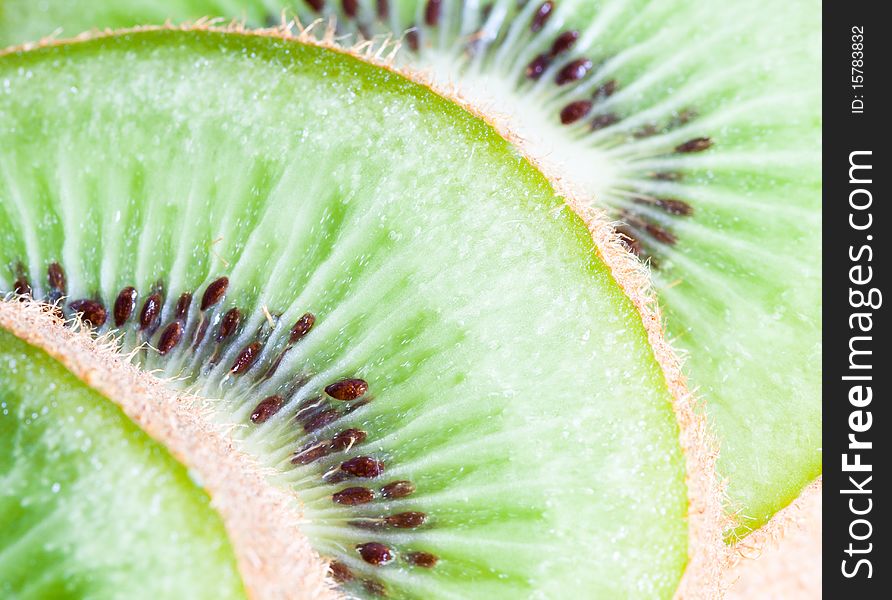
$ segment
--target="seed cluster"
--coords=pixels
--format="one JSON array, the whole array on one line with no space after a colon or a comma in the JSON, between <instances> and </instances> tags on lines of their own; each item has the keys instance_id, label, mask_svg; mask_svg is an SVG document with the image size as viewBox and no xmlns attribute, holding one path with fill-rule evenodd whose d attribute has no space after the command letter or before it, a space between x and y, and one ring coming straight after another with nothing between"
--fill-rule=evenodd
<instances>
[{"instance_id":1,"label":"seed cluster","mask_svg":"<svg viewBox=\"0 0 892 600\"><path fill-rule=\"evenodd\" d=\"M526 24L530 38L521 43L536 44L542 36L549 36L550 41L546 50L536 55L524 68L521 76L530 81L538 81L551 72L551 83L563 91L561 97L570 97L590 78L596 66L606 62L606 58L580 55L573 56L573 51L581 37L580 31L568 29L554 33L549 26L558 9L558 0L544 0L522 14L531 16ZM655 197L641 190L622 190L622 198L629 197L631 205L619 210L616 216L625 222L618 229L630 250L642 257L650 258L654 266L660 266L652 254L661 247L678 244L678 238L663 222L640 210L636 210L635 205L652 207L670 217L691 217L694 211L691 205L681 199L669 197ZM557 118L562 125L575 128L582 126L592 133L607 130L622 123L624 116L608 108L607 102L618 89L618 82L612 79L603 83L585 97L570 99L558 110ZM408 29L404 38L411 52L419 52L428 29L443 28L445 4L440 0L426 0L422 5L420 21ZM377 19L383 28L389 29L390 3L386 0L377 0L375 14L362 16L357 0L340 0L340 9L344 16L347 30L352 28L368 38L369 19ZM478 54L487 44L498 46L500 36L484 29L492 13L493 3L485 2L479 9L479 32L462 38L470 55ZM663 125L647 124L630 133L630 140L644 139L686 124L694 117L693 111L682 111L679 115ZM667 154L687 155L708 150L714 143L710 137L698 136L667 149ZM665 182L678 182L684 177L682 171L661 171L645 174L650 180ZM304 0L314 12L320 13L326 9L326 0ZM525 0L517 3L518 8L528 5ZM459 9L462 13L467 9L460 5ZM507 29L510 19L502 27ZM330 7L338 0L331 0Z\"/></svg>"},{"instance_id":2,"label":"seed cluster","mask_svg":"<svg viewBox=\"0 0 892 600\"><path fill-rule=\"evenodd\" d=\"M295 451L291 458L291 464L304 467L341 454L341 458L321 476L324 483L335 487L330 497L333 504L347 508L374 507L376 502L406 498L416 492L416 486L409 480L394 480L384 483L376 483L386 475L387 466L383 459L364 450L370 433L356 427L347 427L329 436L310 441ZM368 381L357 377L343 377L324 386L322 393L305 400L297 407L291 421L307 435L313 435L373 400ZM429 552L414 550L404 552L373 539L355 546L358 557L366 564L375 567L384 567L399 560L408 567L431 569L437 565L440 558ZM372 532L386 530L416 530L429 525L429 515L420 511L402 511L371 516L357 516L346 521L346 525L355 529ZM261 427L281 412L288 402L284 395L276 394L261 399L250 413L250 422ZM331 576L340 583L359 581L367 591L373 588L376 595L386 595L386 586L380 581L368 578L360 580L348 565L340 561L332 561ZM308 335L316 321L316 316L305 312L290 329L288 344L275 361L277 365L290 347Z\"/></svg>"},{"instance_id":3,"label":"seed cluster","mask_svg":"<svg viewBox=\"0 0 892 600\"><path fill-rule=\"evenodd\" d=\"M557 59L569 52L579 39L579 31L569 30L558 35L552 44L548 52L537 55L528 65L525 72L527 78L536 81L548 70ZM581 80L592 67L591 61L585 58L579 58L572 61L561 69L554 81L559 85ZM538 31L535 27L535 19L531 29L534 33ZM547 13L550 17L552 11Z\"/></svg>"},{"instance_id":4,"label":"seed cluster","mask_svg":"<svg viewBox=\"0 0 892 600\"><path fill-rule=\"evenodd\" d=\"M409 480L394 480L381 484L376 482L384 476L387 468L384 460L363 450L370 436L367 431L350 426L328 437L316 439L299 448L291 457L292 465L307 466L339 454L346 455L321 476L324 483L338 487L331 494L331 503L347 508L374 507L376 502L406 498L416 492L416 486ZM339 419L371 401L368 381L355 377L346 377L332 382L325 386L322 394L305 401L297 409L292 421L310 434L336 423ZM430 569L437 565L440 558L429 552L413 550L402 553L396 548L373 539L355 546L358 556L365 564L375 567L384 567L398 560L410 567ZM345 522L351 528L372 532L386 530L415 530L429 525L429 515L420 511L403 511L351 518ZM360 581L355 573L346 563L337 560L330 563L331 576L339 583L359 581L367 591L373 588L376 595L386 595L386 586L380 581L367 578ZM282 395L272 395L261 400L252 411L250 419L255 425L261 425L280 412L287 402ZM290 339L297 341L305 336L316 318L305 314L292 329ZM358 450L356 455L348 456L354 450Z\"/></svg>"},{"instance_id":5,"label":"seed cluster","mask_svg":"<svg viewBox=\"0 0 892 600\"><path fill-rule=\"evenodd\" d=\"M369 540L352 546L354 553L330 563L331 576L340 583L355 582L371 594L385 596L388 588L381 581L361 575L363 569L347 565L353 561L381 569L395 563L422 569L434 569L442 558L425 550L389 545L375 539L381 531L422 531L436 524L436 518L422 511L386 509L390 501L412 497L417 487L412 481L387 477L389 457L377 455L369 442L376 432L344 425L342 419L373 400L368 380L348 375L329 383L295 407L293 416L287 410L292 394L285 391L256 398L248 419L254 427L269 427L271 422L285 423L308 441L292 452L289 461L296 468L316 468L324 484L331 487L330 502L351 514L343 522ZM230 286L229 278L223 275L210 282L201 294L193 337L186 339L193 292L181 293L171 314L164 314L165 290L161 281L152 286L139 307L140 294L136 287L126 285L116 296L109 312L99 296L69 300L66 307L59 302L68 294L66 273L58 262L47 266L45 300L58 305L58 310L80 315L83 322L99 330L110 321L119 329L133 321L140 340L146 342L156 338L155 349L162 358L178 349L197 350L207 337L209 341L207 363L211 366L222 360L252 316L236 306L222 307ZM528 26L529 34L547 36L551 42L524 67L518 78L559 88L562 106L557 119L570 130L578 126L589 132L602 132L622 122L623 116L607 107L620 85L612 78L582 97L573 97L587 80L593 83L595 67L603 62L574 51L581 36L577 30L554 31L550 25L558 7L554 0L545 0L532 11ZM648 252L642 239L667 246L679 243L674 233L634 207L654 208L671 217L692 217L694 208L682 199L637 193L630 195L630 206L618 212L625 224L618 229L633 252L643 256ZM266 339L258 332L234 353L227 376L258 382L273 377L291 349L309 335L316 324L317 316L307 311L293 323L284 346L270 359L264 356ZM646 125L631 133L633 139L643 139L690 122L696 114L684 110L668 123ZM420 17L428 28L444 27L444 3L440 0L426 0ZM673 146L667 153L686 155L707 151L714 145L711 137L698 136ZM338 2L345 17L356 22L363 18L359 0L330 0L328 7ZM34 291L21 265L17 270L13 291L25 297ZM421 48L423 29L414 28L406 33L407 46L416 53ZM656 181L674 182L682 180L683 172L668 170L649 174ZM378 20L390 18L389 0L377 0L374 7ZM303 0L315 13L326 10L326 0ZM480 50L482 35L470 36L469 51ZM486 21L493 5L487 2L481 9L481 23ZM294 384L298 388L306 383L302 379Z\"/></svg>"},{"instance_id":6,"label":"seed cluster","mask_svg":"<svg viewBox=\"0 0 892 600\"><path fill-rule=\"evenodd\" d=\"M416 486L409 480L381 481L388 470L385 460L365 450L370 432L356 427L346 427L329 436L309 442L292 453L291 464L304 467L339 454L344 456L320 476L323 482L335 488L331 494L331 504L346 507L374 507L376 503L407 498L416 492ZM164 323L164 284L159 282L153 285L138 311L140 294L135 286L124 286L115 297L110 315L99 296L72 300L65 306L70 314L80 314L83 322L99 330L110 320L119 329L133 322L135 331L147 342L160 330L155 347L159 357L167 356L180 347L185 337L193 295L190 291L180 294L168 322ZM316 395L303 401L292 418L294 425L306 435L314 435L373 400L368 381L357 377L344 377L330 382ZM211 313L222 304L231 284L227 276L212 280L201 296L193 350L208 336L215 348L208 363L215 361L246 321L243 310L232 306L215 319ZM426 551L397 549L373 539L355 546L358 558L369 566L383 567L398 560L410 567L429 569L437 565L440 558ZM389 530L416 530L430 526L429 515L416 509L367 516L356 515L345 521L347 527L370 532ZM310 334L318 318L308 312L300 316L289 329L286 343L260 379L269 378L288 352ZM271 394L259 400L248 418L254 426L262 426L276 417L288 403L288 394ZM252 370L262 353L264 345L262 336L258 336L238 352L229 370L231 376L242 375ZM374 579L359 579L345 563L334 560L331 564L332 575L338 582L357 581L377 595L386 595L386 585ZM54 261L47 269L47 301L59 302L67 291L67 280L63 267ZM31 295L32 289L23 268L19 268L15 284L16 293ZM295 388L305 385L307 379L297 378Z\"/></svg>"},{"instance_id":7,"label":"seed cluster","mask_svg":"<svg viewBox=\"0 0 892 600\"><path fill-rule=\"evenodd\" d=\"M345 507L374 507L376 502L406 498L416 492L416 486L409 480L393 480L382 485L374 483L386 473L386 465L383 460L362 450L369 437L368 432L351 426L329 437L309 442L294 453L290 462L296 465L306 466L338 454L346 454L357 448L357 455L340 460L322 476L323 481L331 485L345 484L331 493L331 503ZM338 419L370 401L368 381L351 377L337 380L324 387L324 395L315 397L299 407L294 419L309 434L321 428L320 419L325 426L335 423ZM375 539L355 546L359 558L368 565L379 567L389 565L401 557L406 566L428 569L434 568L440 559L436 555L421 551L402 552ZM370 532L386 530L416 530L428 524L429 518L426 513L418 511L403 511L390 514L352 518L346 522L349 527ZM251 420L260 425L281 409L284 403L280 395L263 399L252 413ZM343 562L333 561L330 566L332 577L341 584L357 580L354 571ZM373 589L375 595L386 595L386 587L382 582L367 578L361 582L366 591Z\"/></svg>"},{"instance_id":8,"label":"seed cluster","mask_svg":"<svg viewBox=\"0 0 892 600\"><path fill-rule=\"evenodd\" d=\"M568 100L559 109L557 118L561 125L574 128L585 127L590 133L610 130L623 122L624 117L606 103L618 89L618 82L613 79L606 81L584 97L571 98L592 76L595 67L606 62L606 58L572 54L581 36L579 31L568 29L556 32L549 26L558 9L557 0L547 0L522 13L530 16L526 25L530 36L528 44L535 44L543 36L549 36L550 43L525 66L520 76L536 83L549 73L550 81ZM622 190L621 198L630 198L630 203L615 215L625 223L617 229L631 251L645 258L650 258L653 266L658 267L660 262L652 255L661 247L678 244L678 238L662 220L638 209L634 205L651 207L670 217L691 217L694 211L692 206L683 200L671 197L655 197L640 189ZM421 21L410 28L404 36L410 51L419 52L428 30L444 26L444 3L440 0L427 0L422 4ZM487 44L498 46L499 34L483 29L492 13L493 3L483 3L480 12L478 33L463 37L470 57L478 54ZM644 139L686 124L695 114L690 111L682 111L677 117L662 125L646 124L627 134L630 140ZM698 136L667 149L667 154L684 155L708 150L714 143L710 137ZM353 3L343 0L340 5L349 30L351 26L366 37L369 25ZM682 171L663 171L645 174L653 181L676 182L683 178ZM379 0L375 17L386 30L391 26L385 20L390 14L389 2ZM322 0L307 0L308 4L317 12L324 10L325 4ZM526 6L527 2L518 2L518 7ZM503 28L511 24L508 20Z\"/></svg>"}]
</instances>

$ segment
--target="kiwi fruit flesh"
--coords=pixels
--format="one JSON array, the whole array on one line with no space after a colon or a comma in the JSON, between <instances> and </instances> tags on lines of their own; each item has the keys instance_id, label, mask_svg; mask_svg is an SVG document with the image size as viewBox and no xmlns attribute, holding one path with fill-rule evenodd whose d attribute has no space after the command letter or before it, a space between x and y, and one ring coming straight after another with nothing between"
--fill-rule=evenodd
<instances>
[{"instance_id":1,"label":"kiwi fruit flesh","mask_svg":"<svg viewBox=\"0 0 892 600\"><path fill-rule=\"evenodd\" d=\"M319 14L305 3L293 4L303 22L334 15L342 33L364 37L408 31L402 60L424 71L445 87L456 82L464 97L510 123L529 154L554 165L597 206L608 208L631 250L650 263L672 343L686 354L686 371L701 398L705 398L720 445L719 472L727 480L728 510L735 518L728 537L732 541L761 526L821 473L821 285L820 142L821 138L820 9L806 2L777 8L774 3L726 2L720 7L658 0L448 1L390 2L384 19L376 1L360 2L357 11L344 9L351 3L327 2Z\"/></svg>"},{"instance_id":2,"label":"kiwi fruit flesh","mask_svg":"<svg viewBox=\"0 0 892 600\"><path fill-rule=\"evenodd\" d=\"M0 595L4 598L113 598L125 592L129 598L189 597L244 598L244 592L234 556L219 516L210 506L208 495L192 481L186 469L115 407L46 354L0 328L0 541Z\"/></svg>"},{"instance_id":3,"label":"kiwi fruit flesh","mask_svg":"<svg viewBox=\"0 0 892 600\"><path fill-rule=\"evenodd\" d=\"M423 70L445 86L457 83L465 98L508 121L530 154L558 165L567 179L616 219L630 249L650 263L673 345L687 353L686 370L699 394L707 400L714 429L721 443L719 470L728 482L729 508L737 523L729 533L732 540L762 525L821 472L820 339L820 10L811 4L725 2L719 10L704 5L656 0L492 0L341 0L159 2L75 1L34 3L13 0L0 18L0 38L10 43L49 34L58 27L71 34L93 26L122 26L212 15L244 19L253 26L279 22L282 9L306 22L335 19L339 34L361 38L396 37L404 43L396 60Z\"/></svg>"},{"instance_id":4,"label":"kiwi fruit flesh","mask_svg":"<svg viewBox=\"0 0 892 600\"><path fill-rule=\"evenodd\" d=\"M0 60L0 141L0 291L10 293L6 310L23 298L55 303L55 310L116 339L122 354L170 387L205 398L209 419L227 428L278 485L295 492L304 505L303 531L347 594L398 598L561 597L584 590L594 597L670 597L694 564L702 541L690 534L691 476L669 386L638 309L603 261L611 249L594 244L597 221L584 221L541 173L486 122L404 76L337 50L275 36L161 28L8 52ZM4 369L0 385L28 396L28 369ZM35 353L6 336L3 351L28 362ZM165 494L195 494L190 482L170 476ZM44 394L8 408L18 415L49 400ZM173 520L158 536L189 534ZM134 440L134 452L156 453L149 441ZM37 450L8 460L42 460ZM161 542L141 552L169 552ZM108 553L131 551L110 541Z\"/></svg>"}]
</instances>

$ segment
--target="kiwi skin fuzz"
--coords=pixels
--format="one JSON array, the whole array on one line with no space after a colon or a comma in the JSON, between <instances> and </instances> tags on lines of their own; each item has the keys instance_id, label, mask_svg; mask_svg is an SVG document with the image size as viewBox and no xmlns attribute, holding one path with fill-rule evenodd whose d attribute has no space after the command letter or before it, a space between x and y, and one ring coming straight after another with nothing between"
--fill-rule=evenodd
<instances>
[{"instance_id":1,"label":"kiwi skin fuzz","mask_svg":"<svg viewBox=\"0 0 892 600\"><path fill-rule=\"evenodd\" d=\"M86 384L117 404L129 418L151 437L160 442L182 463L201 475L202 483L212 497L212 505L221 516L237 556L239 570L249 593L256 598L319 598L325 600L338 597L325 576L327 568L298 527L302 517L299 500L285 490L268 484L263 470L224 429L207 419L202 398L170 392L163 381L140 370L119 353L113 336L98 338L92 335L89 327L78 320L67 323L57 315L53 306L23 298L0 301L0 326L25 342L44 351ZM288 581L301 581L300 590L289 590Z\"/></svg>"},{"instance_id":2,"label":"kiwi skin fuzz","mask_svg":"<svg viewBox=\"0 0 892 600\"><path fill-rule=\"evenodd\" d=\"M735 546L735 555L725 577L728 600L742 600L756 596L762 596L792 600L806 600L821 597L822 552L822 478L818 478L815 482L806 488L795 501L776 514L771 521Z\"/></svg>"},{"instance_id":3,"label":"kiwi skin fuzz","mask_svg":"<svg viewBox=\"0 0 892 600\"><path fill-rule=\"evenodd\" d=\"M258 465L237 449L235 440L202 418L201 398L185 398L170 391L160 380L129 365L109 338L96 338L79 322L67 325L42 304L12 298L0 304L0 326L59 360L76 376L120 406L132 420L202 476L233 540L249 592L256 597L295 597L294 581L301 581L307 597L334 597L326 566L299 531L300 513L299 500L268 483ZM686 464L689 495L689 563L676 596L687 598L713 597L726 555L720 536L726 521L721 508L722 493L714 472L715 446L698 405L688 390L676 355L664 337L662 321L646 268L628 250L602 214L575 200L577 196L545 166L527 156L523 157L544 173L590 231L599 255L639 311L649 339L672 392ZM364 44L355 48L339 47L330 26L321 37L293 22L268 30L248 32L238 22L222 28L199 23L195 25L151 27L83 34L72 40L45 40L36 44L27 44L0 52L0 56L40 46L70 44L102 37L163 30L201 31L250 36L270 36L323 47L388 69L428 88L488 123L510 142L519 141L505 124L482 113L447 90L433 88L426 75L393 66L386 48ZM244 514L266 515L270 520L264 535L258 535L257 523L248 519L251 528L245 528ZM167 416L156 407L173 411Z\"/></svg>"}]
</instances>

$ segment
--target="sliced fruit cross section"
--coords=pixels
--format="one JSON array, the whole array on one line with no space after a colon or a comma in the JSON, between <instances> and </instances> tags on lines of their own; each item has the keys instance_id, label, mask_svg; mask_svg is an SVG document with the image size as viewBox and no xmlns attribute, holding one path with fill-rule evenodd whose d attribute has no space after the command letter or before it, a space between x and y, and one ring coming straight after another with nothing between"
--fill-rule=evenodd
<instances>
[{"instance_id":1,"label":"sliced fruit cross section","mask_svg":"<svg viewBox=\"0 0 892 600\"><path fill-rule=\"evenodd\" d=\"M632 250L650 261L676 346L688 352L687 371L707 402L722 446L720 469L729 482L730 511L738 518L737 536L759 526L821 472L820 411L820 10L808 3L724 2L720 9L700 3L659 0L282 0L123 2L112 0L8 0L0 10L0 37L9 43L46 36L60 27L69 36L95 26L123 26L211 16L246 19L252 27L281 23L281 8L322 29L334 17L339 35L403 39L398 61L424 70L445 85L457 82L464 95L507 121L525 142L525 150L557 166L599 206L610 208Z\"/></svg>"},{"instance_id":2,"label":"sliced fruit cross section","mask_svg":"<svg viewBox=\"0 0 892 600\"><path fill-rule=\"evenodd\" d=\"M725 1L720 8L702 3L659 0L494 0L393 0L383 4L366 0L354 10L339 1L291 3L304 23L335 16L340 34L404 37L399 61L423 70L446 88L456 84L466 98L509 125L518 134L524 150L549 164L619 221L629 248L650 262L673 343L686 353L686 368L695 389L706 400L721 446L719 469L728 482L729 510L738 520L731 539L758 528L821 473L821 257L821 142L820 9L807 3Z\"/></svg>"},{"instance_id":3,"label":"sliced fruit cross section","mask_svg":"<svg viewBox=\"0 0 892 600\"><path fill-rule=\"evenodd\" d=\"M207 497L179 463L122 414L116 406L84 384L48 355L0 329L0 594L5 598L132 598L148 600L161 597L244 598L244 591L223 526Z\"/></svg>"},{"instance_id":4,"label":"sliced fruit cross section","mask_svg":"<svg viewBox=\"0 0 892 600\"><path fill-rule=\"evenodd\" d=\"M100 332L114 332L139 365L208 400L212 419L229 426L280 486L296 491L305 505L305 533L350 594L433 598L561 596L584 589L596 597L670 597L700 541L689 538L686 468L670 393L638 311L614 279L587 227L530 163L483 121L404 77L337 51L278 38L206 31L154 30L5 54L0 63L0 153L0 290L56 302L65 316L80 315Z\"/></svg>"}]
</instances>

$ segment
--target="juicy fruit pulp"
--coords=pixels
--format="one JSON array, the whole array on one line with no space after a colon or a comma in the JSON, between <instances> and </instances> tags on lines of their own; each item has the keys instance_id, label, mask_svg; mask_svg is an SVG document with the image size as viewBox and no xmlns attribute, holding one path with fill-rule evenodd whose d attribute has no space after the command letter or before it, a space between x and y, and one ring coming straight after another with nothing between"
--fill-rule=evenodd
<instances>
[{"instance_id":1,"label":"juicy fruit pulp","mask_svg":"<svg viewBox=\"0 0 892 600\"><path fill-rule=\"evenodd\" d=\"M590 233L543 177L488 125L420 86L342 53L276 38L206 32L148 31L5 55L0 62L0 152L0 288L60 302L65 314L80 313L103 332L118 328L124 348L142 365L211 400L215 419L229 424L250 450L305 502L306 534L349 592L400 597L560 596L582 588L597 596L663 597L673 594L688 558L686 471L670 396L638 313L597 255Z\"/></svg>"},{"instance_id":2,"label":"juicy fruit pulp","mask_svg":"<svg viewBox=\"0 0 892 600\"><path fill-rule=\"evenodd\" d=\"M190 480L186 470L107 401L43 353L0 329L0 523L0 595L5 598L114 598L126 592L128 598L190 597L241 598L245 595L220 519L210 507L207 496Z\"/></svg>"},{"instance_id":3,"label":"juicy fruit pulp","mask_svg":"<svg viewBox=\"0 0 892 600\"><path fill-rule=\"evenodd\" d=\"M697 391L706 400L721 446L718 469L728 482L729 509L738 518L734 536L748 533L797 496L821 471L820 366L821 362L820 87L820 9L808 3L723 2L720 10L704 3L659 0L391 1L382 19L379 3L368 0L353 12L346 3L328 1L319 12L300 2L293 4L303 22L335 13L341 30L365 36L408 31L402 61L426 71L447 87L453 81L474 104L506 118L530 154L552 164L598 205L610 208L632 250L649 260L673 345L686 352L686 368Z\"/></svg>"},{"instance_id":4,"label":"juicy fruit pulp","mask_svg":"<svg viewBox=\"0 0 892 600\"><path fill-rule=\"evenodd\" d=\"M336 16L340 34L404 37L403 62L425 69L443 83L459 82L463 94L497 114L507 115L531 153L559 165L573 182L625 224L621 229L633 250L651 261L670 333L688 354L688 372L708 403L722 446L719 469L728 478L731 509L739 518L738 535L760 526L820 472L820 107L820 9L806 2L786 5L727 2L720 7L656 0L493 0L371 0L219 1L128 3L95 0L35 2L12 1L2 19L10 42L46 35L61 25L69 35L93 26L124 26L214 15L247 19L249 24L279 23L280 8L295 10L304 23Z\"/></svg>"}]
</instances>

